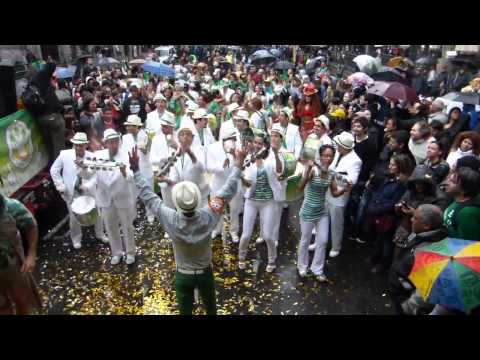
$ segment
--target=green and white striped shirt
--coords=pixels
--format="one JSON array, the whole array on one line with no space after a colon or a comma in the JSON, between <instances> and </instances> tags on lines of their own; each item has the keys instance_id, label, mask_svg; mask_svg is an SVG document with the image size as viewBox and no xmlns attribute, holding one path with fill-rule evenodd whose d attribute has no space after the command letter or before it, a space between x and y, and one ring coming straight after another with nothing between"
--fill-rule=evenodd
<instances>
[{"instance_id":1,"label":"green and white striped shirt","mask_svg":"<svg viewBox=\"0 0 480 360\"><path fill-rule=\"evenodd\" d=\"M260 167L257 167L257 178L256 182L255 191L252 198L253 200L264 201L268 201L273 199L273 192L268 181L267 173L265 167L264 166Z\"/></svg>"},{"instance_id":2,"label":"green and white striped shirt","mask_svg":"<svg viewBox=\"0 0 480 360\"><path fill-rule=\"evenodd\" d=\"M322 179L319 174L315 174L311 180L306 186L304 196L304 200L299 214L301 219L304 221L313 222L319 219L327 213L325 205L326 203L326 195L328 188L329 188L333 178L333 173L329 171L326 179Z\"/></svg>"}]
</instances>

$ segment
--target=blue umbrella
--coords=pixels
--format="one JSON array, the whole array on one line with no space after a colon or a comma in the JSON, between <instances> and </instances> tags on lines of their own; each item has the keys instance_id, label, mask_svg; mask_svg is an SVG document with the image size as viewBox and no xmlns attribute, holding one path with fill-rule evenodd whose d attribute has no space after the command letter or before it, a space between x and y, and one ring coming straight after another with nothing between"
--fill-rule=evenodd
<instances>
[{"instance_id":1,"label":"blue umbrella","mask_svg":"<svg viewBox=\"0 0 480 360\"><path fill-rule=\"evenodd\" d=\"M151 73L170 78L174 78L175 76L175 70L171 67L161 63L152 61L152 62L145 63L143 66L143 70Z\"/></svg>"},{"instance_id":2,"label":"blue umbrella","mask_svg":"<svg viewBox=\"0 0 480 360\"><path fill-rule=\"evenodd\" d=\"M58 78L62 79L69 78L73 78L74 75L77 67L72 65L67 68L65 67L58 67L56 68L56 72L58 76Z\"/></svg>"}]
</instances>

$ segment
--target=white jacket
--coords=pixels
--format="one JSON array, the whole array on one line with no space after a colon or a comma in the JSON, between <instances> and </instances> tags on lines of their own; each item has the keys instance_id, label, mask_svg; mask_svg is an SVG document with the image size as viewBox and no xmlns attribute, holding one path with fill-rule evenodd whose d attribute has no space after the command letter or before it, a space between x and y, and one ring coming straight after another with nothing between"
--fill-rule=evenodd
<instances>
[{"instance_id":1,"label":"white jacket","mask_svg":"<svg viewBox=\"0 0 480 360\"><path fill-rule=\"evenodd\" d=\"M159 131L161 128L160 117L164 114L160 115L158 112L158 110L154 110L147 114L147 117L145 123L145 128L151 130L155 131Z\"/></svg>"},{"instance_id":2,"label":"white jacket","mask_svg":"<svg viewBox=\"0 0 480 360\"><path fill-rule=\"evenodd\" d=\"M226 135L227 134L236 129L235 122L234 124L233 118L222 123L220 128L219 135L219 139L221 142Z\"/></svg>"},{"instance_id":3,"label":"white jacket","mask_svg":"<svg viewBox=\"0 0 480 360\"><path fill-rule=\"evenodd\" d=\"M459 148L455 151L450 152L446 160L450 167L450 169L454 170L456 168L457 162L459 159L465 156L474 155L472 150L466 151L468 152L464 152Z\"/></svg>"},{"instance_id":4,"label":"white jacket","mask_svg":"<svg viewBox=\"0 0 480 360\"><path fill-rule=\"evenodd\" d=\"M136 206L133 177L133 173L130 169L128 156L121 148L114 158L115 161L126 165L126 178L122 175L119 168L112 170L103 171L101 170L96 172L96 195L97 205L102 208L113 206L124 209L129 208L133 210L136 214ZM95 157L102 159L109 159L109 149L105 149L95 152Z\"/></svg>"},{"instance_id":5,"label":"white jacket","mask_svg":"<svg viewBox=\"0 0 480 360\"><path fill-rule=\"evenodd\" d=\"M218 192L223 186L226 182L229 176L233 169L234 165L234 157L230 154L226 154L224 150L222 142L216 142L207 146L206 167L207 171L213 175L211 185L211 189L213 193ZM229 167L225 168L223 166L227 157L229 160Z\"/></svg>"},{"instance_id":6,"label":"white jacket","mask_svg":"<svg viewBox=\"0 0 480 360\"><path fill-rule=\"evenodd\" d=\"M93 194L94 188L94 175L93 171L87 169L83 170L76 166L74 162L76 159L75 149L69 149L67 150L62 150L57 158L51 166L50 173L55 186L58 190L65 189L63 196L62 196L66 202L71 203L73 199L73 195L75 183L78 176L87 181L82 184L87 188L88 193ZM85 157L93 157L93 153L86 151L85 153Z\"/></svg>"},{"instance_id":7,"label":"white jacket","mask_svg":"<svg viewBox=\"0 0 480 360\"><path fill-rule=\"evenodd\" d=\"M157 165L161 162L169 157L176 149L169 147L167 143L166 136L160 129L155 135L152 141L149 156L149 160L152 165ZM175 131L173 131L172 136L173 140L177 138L177 135Z\"/></svg>"},{"instance_id":8,"label":"white jacket","mask_svg":"<svg viewBox=\"0 0 480 360\"><path fill-rule=\"evenodd\" d=\"M126 134L122 136L122 150L127 154L132 152L135 146L139 144L147 145L149 139L147 133L142 129L138 132L136 141L132 134ZM149 158L149 151L146 155L142 151L138 150L139 160L139 165L140 171L144 177L148 180L152 180L153 174L152 167Z\"/></svg>"},{"instance_id":9,"label":"white jacket","mask_svg":"<svg viewBox=\"0 0 480 360\"><path fill-rule=\"evenodd\" d=\"M289 123L285 132L284 135L287 151L290 152L294 153L296 159L300 158L301 151L303 144L300 135L299 131L299 127L297 125L291 124Z\"/></svg>"},{"instance_id":10,"label":"white jacket","mask_svg":"<svg viewBox=\"0 0 480 360\"><path fill-rule=\"evenodd\" d=\"M287 179L280 181L278 180L278 176L282 175L285 166L284 161L282 156L278 156L282 164L282 171L279 173L276 172L276 163L275 156L272 150L269 150L269 156L264 161L264 166L266 169L269 184L272 190L275 201L285 201L287 184ZM244 178L252 183L251 187L246 188L245 195L246 200L253 197L255 190L256 186L257 174L257 167L256 162L245 169L245 173Z\"/></svg>"},{"instance_id":11,"label":"white jacket","mask_svg":"<svg viewBox=\"0 0 480 360\"><path fill-rule=\"evenodd\" d=\"M329 169L341 174L344 176L354 185L357 183L358 177L361 170L362 165L362 161L355 152L352 150L339 161L338 165L336 165L340 154L337 150L332 164ZM333 197L329 187L326 198L329 204L336 206L346 206L349 199L349 193L346 193L339 197Z\"/></svg>"}]
</instances>

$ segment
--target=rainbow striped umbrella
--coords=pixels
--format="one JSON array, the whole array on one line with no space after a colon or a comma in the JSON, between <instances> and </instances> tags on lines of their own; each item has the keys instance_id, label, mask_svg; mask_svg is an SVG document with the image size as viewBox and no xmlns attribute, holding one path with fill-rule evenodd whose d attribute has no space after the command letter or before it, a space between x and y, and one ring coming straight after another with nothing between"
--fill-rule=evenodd
<instances>
[{"instance_id":1,"label":"rainbow striped umbrella","mask_svg":"<svg viewBox=\"0 0 480 360\"><path fill-rule=\"evenodd\" d=\"M467 312L480 305L480 242L451 238L447 238L439 242L422 247L415 255L415 262L409 277L426 302L437 304Z\"/></svg>"}]
</instances>

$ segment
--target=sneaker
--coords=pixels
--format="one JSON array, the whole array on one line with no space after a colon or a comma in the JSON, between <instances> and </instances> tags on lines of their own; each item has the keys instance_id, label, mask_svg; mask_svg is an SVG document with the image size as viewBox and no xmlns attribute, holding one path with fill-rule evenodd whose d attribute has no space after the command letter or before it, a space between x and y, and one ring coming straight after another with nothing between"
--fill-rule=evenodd
<instances>
[{"instance_id":1,"label":"sneaker","mask_svg":"<svg viewBox=\"0 0 480 360\"><path fill-rule=\"evenodd\" d=\"M243 261L239 261L238 264L238 266L240 270L244 270L246 267L246 263Z\"/></svg>"},{"instance_id":2,"label":"sneaker","mask_svg":"<svg viewBox=\"0 0 480 360\"><path fill-rule=\"evenodd\" d=\"M270 264L268 266L267 264L266 271L267 273L271 273L276 269L276 265Z\"/></svg>"},{"instance_id":3,"label":"sneaker","mask_svg":"<svg viewBox=\"0 0 480 360\"><path fill-rule=\"evenodd\" d=\"M300 271L299 269L298 274L301 278L305 278L307 275L307 271Z\"/></svg>"},{"instance_id":4,"label":"sneaker","mask_svg":"<svg viewBox=\"0 0 480 360\"><path fill-rule=\"evenodd\" d=\"M121 256L113 256L111 260L111 265L115 265L119 264L121 260Z\"/></svg>"},{"instance_id":5,"label":"sneaker","mask_svg":"<svg viewBox=\"0 0 480 360\"><path fill-rule=\"evenodd\" d=\"M315 279L322 283L328 282L328 278L324 275L318 275L314 278L317 278Z\"/></svg>"},{"instance_id":6,"label":"sneaker","mask_svg":"<svg viewBox=\"0 0 480 360\"><path fill-rule=\"evenodd\" d=\"M359 237L354 236L350 236L348 239L352 241L355 241L361 244L365 244L367 242L363 240Z\"/></svg>"},{"instance_id":7,"label":"sneaker","mask_svg":"<svg viewBox=\"0 0 480 360\"><path fill-rule=\"evenodd\" d=\"M125 261L127 265L130 265L134 263L135 261L135 256L133 255L127 255L126 257L126 261Z\"/></svg>"},{"instance_id":8,"label":"sneaker","mask_svg":"<svg viewBox=\"0 0 480 360\"><path fill-rule=\"evenodd\" d=\"M235 233L230 233L231 238L233 243L237 243L239 242L239 238L237 234Z\"/></svg>"},{"instance_id":9,"label":"sneaker","mask_svg":"<svg viewBox=\"0 0 480 360\"><path fill-rule=\"evenodd\" d=\"M334 258L336 257L341 253L338 251L331 250L329 254L329 257Z\"/></svg>"},{"instance_id":10,"label":"sneaker","mask_svg":"<svg viewBox=\"0 0 480 360\"><path fill-rule=\"evenodd\" d=\"M309 245L308 250L311 251L315 251L316 247L315 243L314 242L313 244Z\"/></svg>"},{"instance_id":11,"label":"sneaker","mask_svg":"<svg viewBox=\"0 0 480 360\"><path fill-rule=\"evenodd\" d=\"M147 217L147 221L149 224L153 224L155 220L155 217L152 215L151 215Z\"/></svg>"},{"instance_id":12,"label":"sneaker","mask_svg":"<svg viewBox=\"0 0 480 360\"><path fill-rule=\"evenodd\" d=\"M211 238L212 240L216 238L216 237L220 234L215 231L213 231L211 235Z\"/></svg>"},{"instance_id":13,"label":"sneaker","mask_svg":"<svg viewBox=\"0 0 480 360\"><path fill-rule=\"evenodd\" d=\"M107 236L103 235L101 237L97 237L97 241L98 240L106 244L109 243L109 240Z\"/></svg>"},{"instance_id":14,"label":"sneaker","mask_svg":"<svg viewBox=\"0 0 480 360\"><path fill-rule=\"evenodd\" d=\"M256 244L259 244L264 242L264 239L262 237L258 237L256 240Z\"/></svg>"},{"instance_id":15,"label":"sneaker","mask_svg":"<svg viewBox=\"0 0 480 360\"><path fill-rule=\"evenodd\" d=\"M81 243L77 242L79 243L74 243L73 245L74 249L80 249L81 247Z\"/></svg>"},{"instance_id":16,"label":"sneaker","mask_svg":"<svg viewBox=\"0 0 480 360\"><path fill-rule=\"evenodd\" d=\"M167 235L169 234L165 232L164 234L164 238L166 239L170 239L169 235Z\"/></svg>"}]
</instances>

